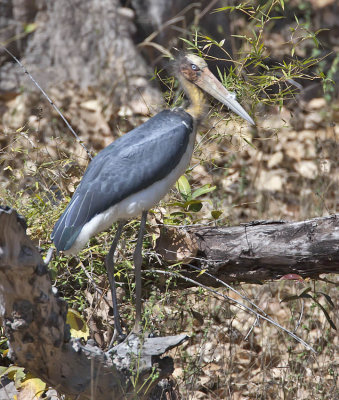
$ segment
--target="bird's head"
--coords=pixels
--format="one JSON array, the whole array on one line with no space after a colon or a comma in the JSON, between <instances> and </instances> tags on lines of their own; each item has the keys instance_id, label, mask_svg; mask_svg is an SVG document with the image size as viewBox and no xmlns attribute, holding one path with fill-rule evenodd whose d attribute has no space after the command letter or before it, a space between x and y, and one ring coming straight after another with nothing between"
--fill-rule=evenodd
<instances>
[{"instance_id":1,"label":"bird's head","mask_svg":"<svg viewBox=\"0 0 339 400\"><path fill-rule=\"evenodd\" d=\"M179 63L179 70L181 75L190 82L197 83L199 79L205 70L206 68L208 71L208 66L204 59L198 56L191 54L186 54L180 58Z\"/></svg>"},{"instance_id":2,"label":"bird's head","mask_svg":"<svg viewBox=\"0 0 339 400\"><path fill-rule=\"evenodd\" d=\"M191 54L183 54L177 61L177 67L179 74L186 80L193 83L228 107L230 109L250 123L254 125L254 121L237 101L234 95L225 88L222 84L211 72L208 68L207 63L199 56Z\"/></svg>"}]
</instances>

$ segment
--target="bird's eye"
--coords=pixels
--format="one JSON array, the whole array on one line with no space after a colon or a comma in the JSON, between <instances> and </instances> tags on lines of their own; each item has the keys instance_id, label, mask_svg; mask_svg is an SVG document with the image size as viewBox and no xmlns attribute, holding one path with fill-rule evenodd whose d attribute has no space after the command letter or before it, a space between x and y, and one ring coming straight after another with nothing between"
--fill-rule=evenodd
<instances>
[{"instance_id":1,"label":"bird's eye","mask_svg":"<svg viewBox=\"0 0 339 400\"><path fill-rule=\"evenodd\" d=\"M200 69L196 66L198 65L192 64L191 65L192 70L197 71Z\"/></svg>"}]
</instances>

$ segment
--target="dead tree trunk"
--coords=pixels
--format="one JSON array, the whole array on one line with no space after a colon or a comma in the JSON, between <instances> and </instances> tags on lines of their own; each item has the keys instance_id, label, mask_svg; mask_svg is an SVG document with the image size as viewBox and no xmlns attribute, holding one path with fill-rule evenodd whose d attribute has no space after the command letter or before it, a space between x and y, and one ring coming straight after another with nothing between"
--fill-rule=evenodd
<instances>
[{"instance_id":1,"label":"dead tree trunk","mask_svg":"<svg viewBox=\"0 0 339 400\"><path fill-rule=\"evenodd\" d=\"M76 395L78 399L94 399L99 400L147 398L153 385L144 385L148 392L141 388L145 380L149 379L154 370L160 374L155 380L155 384L173 372L173 361L170 357L159 358L164 352L180 344L186 339L186 334L163 338L142 338L132 337L105 353L90 340L85 346L77 339L70 337L69 328L65 321L67 312L67 304L52 288L48 270L37 250L25 233L25 221L12 209L0 208L0 320L4 326L10 349L9 356L13 361L61 392L70 395ZM136 387L132 386L130 377L137 364L139 377Z\"/></svg>"},{"instance_id":2,"label":"dead tree trunk","mask_svg":"<svg viewBox=\"0 0 339 400\"><path fill-rule=\"evenodd\" d=\"M320 274L329 273L339 273L339 214L326 217L297 222L273 221L258 221L236 227L192 227L177 233L175 237L164 228L157 247L165 260L173 262L180 261L180 257L183 253L183 247L191 246L191 254L185 253L185 258L190 260L192 264L206 270L210 274L225 282L245 282L254 283L261 281L278 279L287 274L297 274L303 277L318 278ZM184 274L206 285L213 286L221 286L216 280L206 274L199 274L188 267Z\"/></svg>"}]
</instances>

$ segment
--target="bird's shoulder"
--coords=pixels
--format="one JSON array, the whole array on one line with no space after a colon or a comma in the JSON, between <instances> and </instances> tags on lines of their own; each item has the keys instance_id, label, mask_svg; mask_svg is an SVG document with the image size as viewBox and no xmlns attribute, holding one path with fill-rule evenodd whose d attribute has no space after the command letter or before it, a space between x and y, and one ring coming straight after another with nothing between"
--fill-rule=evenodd
<instances>
[{"instance_id":1,"label":"bird's shoulder","mask_svg":"<svg viewBox=\"0 0 339 400\"><path fill-rule=\"evenodd\" d=\"M133 158L146 151L152 152L153 148L166 145L167 141L175 142L176 140L181 141L193 131L193 119L185 110L178 108L171 110L165 110L157 114L139 126L124 134L98 153L89 165L88 169L93 170L102 170L102 168L106 168L110 169L110 165L116 164L125 158Z\"/></svg>"},{"instance_id":2,"label":"bird's shoulder","mask_svg":"<svg viewBox=\"0 0 339 400\"><path fill-rule=\"evenodd\" d=\"M117 139L100 152L105 155L113 150L116 151L121 151L138 146L144 142L151 142L158 139L163 135L167 135L169 132L178 134L177 135L189 133L193 127L193 120L190 114L181 108L177 108L172 110L165 110L157 114L142 124L123 135Z\"/></svg>"}]
</instances>

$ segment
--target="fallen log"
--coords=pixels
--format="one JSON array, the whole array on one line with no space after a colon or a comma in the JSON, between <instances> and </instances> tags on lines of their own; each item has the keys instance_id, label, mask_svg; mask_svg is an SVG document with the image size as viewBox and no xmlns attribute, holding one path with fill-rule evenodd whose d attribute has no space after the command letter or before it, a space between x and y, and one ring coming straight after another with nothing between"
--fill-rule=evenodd
<instances>
[{"instance_id":1,"label":"fallen log","mask_svg":"<svg viewBox=\"0 0 339 400\"><path fill-rule=\"evenodd\" d=\"M157 249L161 254L164 260L171 263L181 261L185 264L190 264L204 270L220 280L228 283L235 282L257 283L269 280L275 280L290 274L298 275L303 278L312 278L317 279L321 274L332 273L339 273L339 214L297 222L277 221L258 221L234 227L211 227L191 226L187 228L163 227L157 245ZM192 268L183 266L180 273L208 286L221 286L219 282L207 274L201 274ZM179 285L185 285L184 281Z\"/></svg>"}]
</instances>

